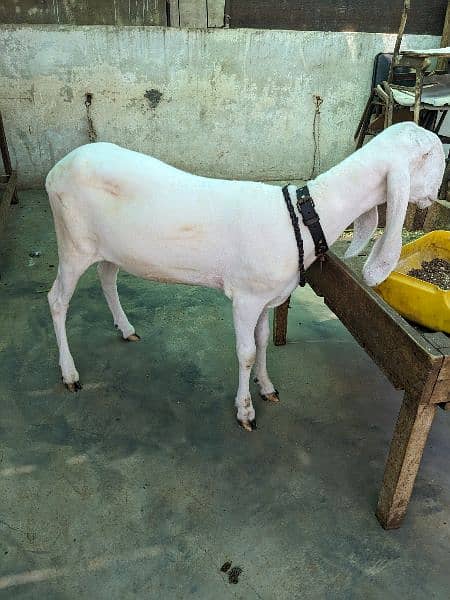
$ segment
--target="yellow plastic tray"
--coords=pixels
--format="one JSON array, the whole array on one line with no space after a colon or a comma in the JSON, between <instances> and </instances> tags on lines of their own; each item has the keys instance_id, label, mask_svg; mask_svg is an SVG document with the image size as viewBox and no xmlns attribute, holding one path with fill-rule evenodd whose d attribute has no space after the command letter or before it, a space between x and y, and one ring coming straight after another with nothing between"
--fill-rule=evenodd
<instances>
[{"instance_id":1,"label":"yellow plastic tray","mask_svg":"<svg viewBox=\"0 0 450 600\"><path fill-rule=\"evenodd\" d=\"M450 290L444 290L433 284L415 278L406 274L409 270L421 267L422 261L429 261L435 258L440 258L450 261L450 231L433 231L404 246L397 266L388 278L375 289L383 298L389 304L403 316L432 330L450 333Z\"/></svg>"}]
</instances>

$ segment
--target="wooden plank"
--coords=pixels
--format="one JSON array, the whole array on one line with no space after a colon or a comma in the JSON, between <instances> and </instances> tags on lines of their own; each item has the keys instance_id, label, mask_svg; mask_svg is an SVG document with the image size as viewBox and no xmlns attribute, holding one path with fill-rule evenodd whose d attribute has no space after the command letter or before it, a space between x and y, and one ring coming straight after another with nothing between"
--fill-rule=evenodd
<instances>
[{"instance_id":1,"label":"wooden plank","mask_svg":"<svg viewBox=\"0 0 450 600\"><path fill-rule=\"evenodd\" d=\"M450 1L448 1L445 16L444 25L442 33L441 42L440 46L443 48L448 47L450 43Z\"/></svg>"},{"instance_id":2,"label":"wooden plank","mask_svg":"<svg viewBox=\"0 0 450 600\"><path fill-rule=\"evenodd\" d=\"M397 33L403 6L403 0L376 0L370 3L370 10L365 0L304 0L300 2L296 0L229 0L230 27L246 27L329 31L355 31L389 33ZM447 0L412 1L405 33L441 35L447 6Z\"/></svg>"},{"instance_id":3,"label":"wooden plank","mask_svg":"<svg viewBox=\"0 0 450 600\"><path fill-rule=\"evenodd\" d=\"M444 48L449 46L450 40L450 0L447 5L443 30L442 33L441 42L440 46ZM442 71L446 70L447 66L447 59L441 58L437 61L436 69Z\"/></svg>"},{"instance_id":4,"label":"wooden plank","mask_svg":"<svg viewBox=\"0 0 450 600\"><path fill-rule=\"evenodd\" d=\"M168 0L169 4L169 21L171 21L167 24L172 27L180 27L179 1L180 0Z\"/></svg>"},{"instance_id":5,"label":"wooden plank","mask_svg":"<svg viewBox=\"0 0 450 600\"><path fill-rule=\"evenodd\" d=\"M437 349L441 351L445 355L450 355L450 336L442 332L425 332L421 335Z\"/></svg>"},{"instance_id":6,"label":"wooden plank","mask_svg":"<svg viewBox=\"0 0 450 600\"><path fill-rule=\"evenodd\" d=\"M437 200L428 208L426 217L423 228L426 232L438 229L450 230L450 204L444 200ZM444 196L448 187L447 178L448 177L444 176L443 183L443 188L441 192ZM450 170L446 169L448 175L450 174Z\"/></svg>"},{"instance_id":7,"label":"wooden plank","mask_svg":"<svg viewBox=\"0 0 450 600\"><path fill-rule=\"evenodd\" d=\"M16 0L0 2L0 22L18 24L64 24L75 25L166 25L166 0L154 0L150 2L144 0L85 0L81 2L60 0Z\"/></svg>"},{"instance_id":8,"label":"wooden plank","mask_svg":"<svg viewBox=\"0 0 450 600\"><path fill-rule=\"evenodd\" d=\"M377 507L376 515L382 526L386 529L399 528L405 515L425 446L435 413L436 406L432 404L424 404L422 398L406 393L403 401L397 421L392 439Z\"/></svg>"},{"instance_id":9,"label":"wooden plank","mask_svg":"<svg viewBox=\"0 0 450 600\"><path fill-rule=\"evenodd\" d=\"M213 28L220 28L224 26L224 14L225 0L206 0L207 4L207 23L208 27Z\"/></svg>"},{"instance_id":10,"label":"wooden plank","mask_svg":"<svg viewBox=\"0 0 450 600\"><path fill-rule=\"evenodd\" d=\"M206 0L179 0L180 27L199 28L207 28L207 4Z\"/></svg>"},{"instance_id":11,"label":"wooden plank","mask_svg":"<svg viewBox=\"0 0 450 600\"><path fill-rule=\"evenodd\" d=\"M401 52L401 54L405 59L402 64L406 66L412 66L423 69L427 68L429 65L429 63L423 61L429 60L433 58L440 58L450 59L450 52L444 52L437 50L434 51L428 50L419 51L415 50L406 50ZM415 64L414 65L413 60L416 60Z\"/></svg>"},{"instance_id":12,"label":"wooden plank","mask_svg":"<svg viewBox=\"0 0 450 600\"><path fill-rule=\"evenodd\" d=\"M444 358L442 354L369 287L338 258L330 251L322 270L316 262L307 270L306 277L308 282L317 294L324 297L326 303L375 362L385 373L396 387L420 394L429 398L438 376Z\"/></svg>"},{"instance_id":13,"label":"wooden plank","mask_svg":"<svg viewBox=\"0 0 450 600\"><path fill-rule=\"evenodd\" d=\"M289 310L290 296L282 305L278 306L275 310L274 316L273 331L273 339L275 346L286 345L287 328L288 308Z\"/></svg>"},{"instance_id":14,"label":"wooden plank","mask_svg":"<svg viewBox=\"0 0 450 600\"><path fill-rule=\"evenodd\" d=\"M4 128L2 115L0 111L0 150L2 158L4 169L7 175L11 174L12 168L8 147L5 130Z\"/></svg>"},{"instance_id":15,"label":"wooden plank","mask_svg":"<svg viewBox=\"0 0 450 600\"><path fill-rule=\"evenodd\" d=\"M441 405L442 403L446 403L450 401L450 379L447 378L445 381L440 381L436 382L435 388L433 394L433 403Z\"/></svg>"},{"instance_id":16,"label":"wooden plank","mask_svg":"<svg viewBox=\"0 0 450 600\"><path fill-rule=\"evenodd\" d=\"M17 176L15 171L12 171L10 175L7 183L5 188L2 192L0 196L0 234L1 234L6 223L11 203L15 194L17 182Z\"/></svg>"},{"instance_id":17,"label":"wooden plank","mask_svg":"<svg viewBox=\"0 0 450 600\"><path fill-rule=\"evenodd\" d=\"M393 80L394 67L396 66L399 52L407 21L410 8L410 0L403 0L403 9L396 41L393 52L392 60L390 65L387 83L391 84ZM392 119L391 122L392 125Z\"/></svg>"},{"instance_id":18,"label":"wooden plank","mask_svg":"<svg viewBox=\"0 0 450 600\"><path fill-rule=\"evenodd\" d=\"M447 356L444 360L438 375L436 383L433 390L432 401L434 403L441 404L450 401L450 356ZM447 353L450 350L446 349Z\"/></svg>"}]
</instances>

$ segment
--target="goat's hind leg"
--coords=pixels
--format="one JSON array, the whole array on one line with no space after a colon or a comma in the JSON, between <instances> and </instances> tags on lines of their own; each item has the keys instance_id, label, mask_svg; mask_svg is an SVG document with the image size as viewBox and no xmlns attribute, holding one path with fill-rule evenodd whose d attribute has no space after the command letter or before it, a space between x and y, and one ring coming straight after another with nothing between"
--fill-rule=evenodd
<instances>
[{"instance_id":1,"label":"goat's hind leg","mask_svg":"<svg viewBox=\"0 0 450 600\"><path fill-rule=\"evenodd\" d=\"M141 338L136 334L135 329L129 322L127 317L121 305L117 289L117 276L119 268L116 264L106 261L101 261L98 265L97 269L103 292L108 305L113 317L115 327L121 330L123 339L130 341L137 341Z\"/></svg>"},{"instance_id":2,"label":"goat's hind leg","mask_svg":"<svg viewBox=\"0 0 450 600\"><path fill-rule=\"evenodd\" d=\"M279 402L279 393L274 387L267 373L266 360L266 353L270 335L269 317L268 309L265 309L260 316L255 329L256 352L255 375L254 381L259 385L261 397L265 400L272 402Z\"/></svg>"},{"instance_id":3,"label":"goat's hind leg","mask_svg":"<svg viewBox=\"0 0 450 600\"><path fill-rule=\"evenodd\" d=\"M79 260L77 257L77 260L66 262L61 259L58 268L58 274L48 295L48 299L56 336L59 352L59 362L61 369L63 381L68 389L73 392L81 389L81 385L79 381L79 375L69 348L66 331L66 317L69 303L79 279L85 270L90 266L91 262Z\"/></svg>"}]
</instances>

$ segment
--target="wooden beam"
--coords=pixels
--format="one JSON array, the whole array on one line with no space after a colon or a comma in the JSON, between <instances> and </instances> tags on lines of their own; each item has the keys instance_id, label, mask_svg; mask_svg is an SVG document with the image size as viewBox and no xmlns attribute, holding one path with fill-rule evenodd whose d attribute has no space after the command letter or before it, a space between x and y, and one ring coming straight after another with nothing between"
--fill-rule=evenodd
<instances>
[{"instance_id":1,"label":"wooden beam","mask_svg":"<svg viewBox=\"0 0 450 600\"><path fill-rule=\"evenodd\" d=\"M385 373L393 384L405 392L389 451L376 513L378 519L385 530L399 527L405 515L437 405L446 410L450 410L450 339L441 332L420 333L399 315L372 289L367 286L352 270L330 251L324 264L313 263L306 273L306 279L316 294L323 297L327 306L332 310L353 336ZM284 344L286 340L288 301L276 309L274 323L274 341L276 345Z\"/></svg>"},{"instance_id":2,"label":"wooden beam","mask_svg":"<svg viewBox=\"0 0 450 600\"><path fill-rule=\"evenodd\" d=\"M180 0L168 0L169 6L169 17L170 23L168 23L168 26L173 27L180 27L179 1Z\"/></svg>"},{"instance_id":3,"label":"wooden beam","mask_svg":"<svg viewBox=\"0 0 450 600\"><path fill-rule=\"evenodd\" d=\"M404 33L410 7L410 0L404 0L403 9L399 28L393 54L392 59L389 70L388 79L388 83L392 83L393 77L394 68L397 64L397 61L403 36Z\"/></svg>"},{"instance_id":4,"label":"wooden beam","mask_svg":"<svg viewBox=\"0 0 450 600\"><path fill-rule=\"evenodd\" d=\"M83 25L142 25L149 26L153 25L162 26L166 25L166 0L132 0L88 0L78 1L72 0L68 1L30 0L0 1L0 23L29 24L52 24L76 26Z\"/></svg>"},{"instance_id":5,"label":"wooden beam","mask_svg":"<svg viewBox=\"0 0 450 600\"><path fill-rule=\"evenodd\" d=\"M211 28L220 28L224 27L224 14L225 0L206 0L207 4L207 26Z\"/></svg>"},{"instance_id":6,"label":"wooden beam","mask_svg":"<svg viewBox=\"0 0 450 600\"><path fill-rule=\"evenodd\" d=\"M431 394L426 395L435 385L444 357L443 352L437 349L393 309L372 289L365 285L361 279L334 254L330 251L322 268L318 263L314 263L306 272L306 279L316 293L324 298L325 302L379 367L384 371L395 387L430 398ZM433 397L434 402L445 401L447 398Z\"/></svg>"},{"instance_id":7,"label":"wooden beam","mask_svg":"<svg viewBox=\"0 0 450 600\"><path fill-rule=\"evenodd\" d=\"M6 223L10 208L11 203L14 197L16 192L17 178L16 172L12 171L8 177L8 181L5 188L0 196L0 235L3 230Z\"/></svg>"},{"instance_id":8,"label":"wooden beam","mask_svg":"<svg viewBox=\"0 0 450 600\"><path fill-rule=\"evenodd\" d=\"M273 332L273 339L275 346L286 345L287 328L288 310L289 309L290 297L281 305L275 309L274 317Z\"/></svg>"},{"instance_id":9,"label":"wooden beam","mask_svg":"<svg viewBox=\"0 0 450 600\"><path fill-rule=\"evenodd\" d=\"M386 464L384 477L377 507L376 515L382 526L386 529L399 528L406 512L423 453L436 410L436 404L425 404L418 398L406 392L396 424Z\"/></svg>"},{"instance_id":10,"label":"wooden beam","mask_svg":"<svg viewBox=\"0 0 450 600\"><path fill-rule=\"evenodd\" d=\"M9 153L8 145L1 112L0 110L0 150L2 158L4 169L7 176L12 175L13 171ZM15 184L14 186L12 202L17 204L18 200L15 188Z\"/></svg>"},{"instance_id":11,"label":"wooden beam","mask_svg":"<svg viewBox=\"0 0 450 600\"><path fill-rule=\"evenodd\" d=\"M300 2L296 0L229 0L230 27L234 28L239 27L249 27L273 29L289 29L317 31L352 31L382 33L397 33L403 4L403 0L379 0L368 5L366 0L304 0ZM414 0L411 4L405 33L441 35L447 4L447 0Z\"/></svg>"},{"instance_id":12,"label":"wooden beam","mask_svg":"<svg viewBox=\"0 0 450 600\"><path fill-rule=\"evenodd\" d=\"M197 28L207 28L207 4L206 0L179 0L180 27Z\"/></svg>"},{"instance_id":13,"label":"wooden beam","mask_svg":"<svg viewBox=\"0 0 450 600\"><path fill-rule=\"evenodd\" d=\"M441 47L444 48L449 46L450 40L450 0L447 4L447 6L442 34L441 41ZM448 59L440 58L437 62L436 70L443 71L447 71L447 65Z\"/></svg>"}]
</instances>

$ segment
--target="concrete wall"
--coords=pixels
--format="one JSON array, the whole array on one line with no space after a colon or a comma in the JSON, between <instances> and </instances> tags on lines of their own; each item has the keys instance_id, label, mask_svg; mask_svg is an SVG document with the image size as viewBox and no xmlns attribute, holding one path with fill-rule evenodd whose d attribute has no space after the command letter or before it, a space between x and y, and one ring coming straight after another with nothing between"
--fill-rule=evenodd
<instances>
[{"instance_id":1,"label":"concrete wall","mask_svg":"<svg viewBox=\"0 0 450 600\"><path fill-rule=\"evenodd\" d=\"M88 141L84 99L86 91L93 94L92 115L98 138L151 154L182 168L205 175L260 180L295 180L307 178L311 174L314 149L313 124L316 94L323 99L318 135L322 169L327 169L353 150L352 136L369 93L373 58L378 52L393 49L395 36L384 34L241 30L204 30L95 26L88 27L3 25L0 29L0 102L12 156L23 186L40 185L54 162L73 148ZM404 47L424 48L439 45L439 39L428 36L405 36Z\"/></svg>"}]
</instances>

